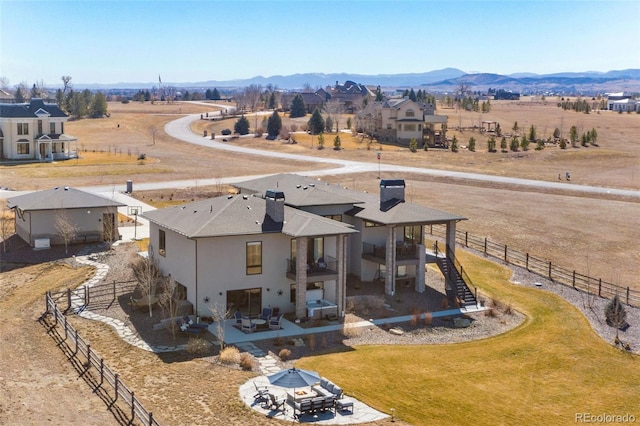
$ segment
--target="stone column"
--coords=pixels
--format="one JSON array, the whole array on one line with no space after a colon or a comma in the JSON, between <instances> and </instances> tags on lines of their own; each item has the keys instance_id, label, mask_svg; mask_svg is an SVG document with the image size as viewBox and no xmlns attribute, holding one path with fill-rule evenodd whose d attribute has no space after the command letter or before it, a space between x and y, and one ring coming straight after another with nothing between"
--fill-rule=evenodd
<instances>
[{"instance_id":1,"label":"stone column","mask_svg":"<svg viewBox=\"0 0 640 426\"><path fill-rule=\"evenodd\" d=\"M335 296L335 301L337 305L337 315L343 318L346 302L346 252L345 247L346 235L338 235L336 238L336 248L337 276Z\"/></svg>"},{"instance_id":2,"label":"stone column","mask_svg":"<svg viewBox=\"0 0 640 426\"><path fill-rule=\"evenodd\" d=\"M422 294L425 290L425 273L426 257L425 248L424 244L418 244L417 247L418 263L416 273L415 291Z\"/></svg>"},{"instance_id":3,"label":"stone column","mask_svg":"<svg viewBox=\"0 0 640 426\"><path fill-rule=\"evenodd\" d=\"M296 303L295 310L296 318L303 318L307 316L306 302L307 272L307 237L296 238Z\"/></svg>"},{"instance_id":4,"label":"stone column","mask_svg":"<svg viewBox=\"0 0 640 426\"><path fill-rule=\"evenodd\" d=\"M455 283L456 281L455 276L454 265L455 249L456 241L455 243L456 231L456 221L452 220L447 223L446 232L446 257L451 261L449 271L448 283L451 288L455 290Z\"/></svg>"},{"instance_id":5,"label":"stone column","mask_svg":"<svg viewBox=\"0 0 640 426\"><path fill-rule=\"evenodd\" d=\"M395 291L395 272L396 274L395 266L396 254L395 227L392 225L388 225L387 228L386 253L385 260L386 271L385 284L385 294L390 295L394 295Z\"/></svg>"}]
</instances>

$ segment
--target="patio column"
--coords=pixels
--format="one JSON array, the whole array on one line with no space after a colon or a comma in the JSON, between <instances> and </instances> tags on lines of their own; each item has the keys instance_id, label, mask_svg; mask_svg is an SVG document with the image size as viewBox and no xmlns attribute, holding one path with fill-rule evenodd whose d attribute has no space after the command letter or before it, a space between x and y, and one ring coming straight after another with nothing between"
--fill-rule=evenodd
<instances>
[{"instance_id":1,"label":"patio column","mask_svg":"<svg viewBox=\"0 0 640 426\"><path fill-rule=\"evenodd\" d=\"M296 239L296 303L295 310L296 318L303 318L307 316L306 301L307 273L307 237L300 237Z\"/></svg>"},{"instance_id":2,"label":"patio column","mask_svg":"<svg viewBox=\"0 0 640 426\"><path fill-rule=\"evenodd\" d=\"M337 276L335 300L338 312L337 311L338 316L342 317L344 316L346 292L346 252L345 247L346 235L337 235L336 240L337 266Z\"/></svg>"},{"instance_id":3,"label":"patio column","mask_svg":"<svg viewBox=\"0 0 640 426\"><path fill-rule=\"evenodd\" d=\"M425 290L425 275L426 255L425 248L424 244L417 244L418 256L418 263L416 272L415 291L422 294Z\"/></svg>"},{"instance_id":4,"label":"patio column","mask_svg":"<svg viewBox=\"0 0 640 426\"><path fill-rule=\"evenodd\" d=\"M455 252L455 247L456 243L455 239L456 233L456 221L452 220L452 221L447 222L446 231L446 256L452 266L454 264ZM447 282L450 288L455 289L455 271L451 267L447 278Z\"/></svg>"},{"instance_id":5,"label":"patio column","mask_svg":"<svg viewBox=\"0 0 640 426\"><path fill-rule=\"evenodd\" d=\"M385 294L390 295L394 295L395 291L395 251L396 253L395 228L393 225L387 225L387 236L386 243L385 264L386 269L385 286Z\"/></svg>"}]
</instances>

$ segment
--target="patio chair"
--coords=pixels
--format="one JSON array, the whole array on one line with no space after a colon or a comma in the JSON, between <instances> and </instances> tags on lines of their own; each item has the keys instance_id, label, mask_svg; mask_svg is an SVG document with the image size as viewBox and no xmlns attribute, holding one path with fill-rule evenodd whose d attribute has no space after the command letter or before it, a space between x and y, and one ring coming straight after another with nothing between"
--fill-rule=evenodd
<instances>
[{"instance_id":1,"label":"patio chair","mask_svg":"<svg viewBox=\"0 0 640 426\"><path fill-rule=\"evenodd\" d=\"M254 332L256 329L256 324L253 323L250 318L242 318L241 321L241 331L246 332Z\"/></svg>"},{"instance_id":2,"label":"patio chair","mask_svg":"<svg viewBox=\"0 0 640 426\"><path fill-rule=\"evenodd\" d=\"M281 324L282 314L279 315L270 317L268 323L269 321L269 328L273 330L281 329Z\"/></svg>"},{"instance_id":3,"label":"patio chair","mask_svg":"<svg viewBox=\"0 0 640 426\"><path fill-rule=\"evenodd\" d=\"M259 402L263 402L267 400L268 398L268 387L266 386L258 386L255 382L253 382L256 392L256 394L252 397Z\"/></svg>"},{"instance_id":4,"label":"patio chair","mask_svg":"<svg viewBox=\"0 0 640 426\"><path fill-rule=\"evenodd\" d=\"M267 408L271 410L282 411L286 413L286 398L277 398L273 393L267 393L266 395L268 399L265 404L264 408Z\"/></svg>"},{"instance_id":5,"label":"patio chair","mask_svg":"<svg viewBox=\"0 0 640 426\"><path fill-rule=\"evenodd\" d=\"M260 318L266 321L268 321L270 316L272 315L272 309L270 308L263 308L262 310L262 314Z\"/></svg>"},{"instance_id":6,"label":"patio chair","mask_svg":"<svg viewBox=\"0 0 640 426\"><path fill-rule=\"evenodd\" d=\"M299 420L302 415L311 413L312 409L312 403L311 399L307 399L302 401L294 403L294 418L298 420Z\"/></svg>"},{"instance_id":7,"label":"patio chair","mask_svg":"<svg viewBox=\"0 0 640 426\"><path fill-rule=\"evenodd\" d=\"M322 271L327 269L327 263L326 263L324 258L322 257L320 258L319 258L317 262L317 266L318 270Z\"/></svg>"},{"instance_id":8,"label":"patio chair","mask_svg":"<svg viewBox=\"0 0 640 426\"><path fill-rule=\"evenodd\" d=\"M240 311L235 311L234 316L236 322L236 326L237 325L242 323L242 315Z\"/></svg>"},{"instance_id":9,"label":"patio chair","mask_svg":"<svg viewBox=\"0 0 640 426\"><path fill-rule=\"evenodd\" d=\"M177 321L176 319L177 330L182 333L193 335L199 334L204 332L209 328L195 327L194 327L185 322L180 319L178 319Z\"/></svg>"},{"instance_id":10,"label":"patio chair","mask_svg":"<svg viewBox=\"0 0 640 426\"><path fill-rule=\"evenodd\" d=\"M204 329L202 330L207 329L208 331L208 324L202 323L196 323L187 315L185 315L182 320L185 323L191 328Z\"/></svg>"}]
</instances>

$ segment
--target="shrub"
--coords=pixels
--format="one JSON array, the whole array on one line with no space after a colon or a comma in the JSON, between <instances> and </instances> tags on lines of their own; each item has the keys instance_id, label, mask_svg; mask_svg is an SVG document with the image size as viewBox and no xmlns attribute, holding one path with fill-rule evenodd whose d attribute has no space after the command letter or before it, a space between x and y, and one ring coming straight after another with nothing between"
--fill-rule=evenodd
<instances>
[{"instance_id":1,"label":"shrub","mask_svg":"<svg viewBox=\"0 0 640 426\"><path fill-rule=\"evenodd\" d=\"M284 348L279 351L278 355L282 361L286 361L290 358L291 354L291 350L287 349L288 348Z\"/></svg>"},{"instance_id":2,"label":"shrub","mask_svg":"<svg viewBox=\"0 0 640 426\"><path fill-rule=\"evenodd\" d=\"M187 343L185 348L187 352L191 354L198 355L205 354L210 352L212 348L212 343L204 339L200 338L191 338Z\"/></svg>"},{"instance_id":3,"label":"shrub","mask_svg":"<svg viewBox=\"0 0 640 426\"><path fill-rule=\"evenodd\" d=\"M494 308L490 308L484 311L486 315L484 316L491 318L493 318L497 316L496 312Z\"/></svg>"},{"instance_id":4,"label":"shrub","mask_svg":"<svg viewBox=\"0 0 640 426\"><path fill-rule=\"evenodd\" d=\"M226 346L220 353L219 357L219 361L224 364L235 364L240 362L240 354L239 350L235 347L231 346Z\"/></svg>"},{"instance_id":5,"label":"shrub","mask_svg":"<svg viewBox=\"0 0 640 426\"><path fill-rule=\"evenodd\" d=\"M257 363L254 357L250 354L246 352L242 352L244 353L240 354L240 359L239 364L242 369L246 371L250 371L254 369L255 366L256 368Z\"/></svg>"},{"instance_id":6,"label":"shrub","mask_svg":"<svg viewBox=\"0 0 640 426\"><path fill-rule=\"evenodd\" d=\"M424 315L424 325L427 326L431 325L432 323L433 318L431 313L427 312Z\"/></svg>"},{"instance_id":7,"label":"shrub","mask_svg":"<svg viewBox=\"0 0 640 426\"><path fill-rule=\"evenodd\" d=\"M232 133L230 129L226 128L221 131L221 134L226 136L227 135L231 135L231 133Z\"/></svg>"}]
</instances>

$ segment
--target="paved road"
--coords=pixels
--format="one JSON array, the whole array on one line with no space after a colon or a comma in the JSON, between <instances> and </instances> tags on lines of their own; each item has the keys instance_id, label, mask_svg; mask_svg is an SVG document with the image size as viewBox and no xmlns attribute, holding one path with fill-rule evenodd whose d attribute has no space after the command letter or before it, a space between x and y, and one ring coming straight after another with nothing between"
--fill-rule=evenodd
<instances>
[{"instance_id":1,"label":"paved road","mask_svg":"<svg viewBox=\"0 0 640 426\"><path fill-rule=\"evenodd\" d=\"M640 191L582 185L572 183L544 181L490 175L484 174L442 170L386 164L382 164L349 160L327 159L304 155L275 152L237 146L215 141L195 134L190 130L190 123L200 118L199 113L183 117L170 122L165 125L165 132L175 138L190 143L210 148L233 152L239 155L256 155L282 159L330 164L335 164L336 168L320 170L302 171L298 173L310 176L317 176L369 172L377 172L379 167L381 172L403 172L450 178L463 179L544 189L567 190L585 193L610 195L640 198Z\"/></svg>"}]
</instances>

